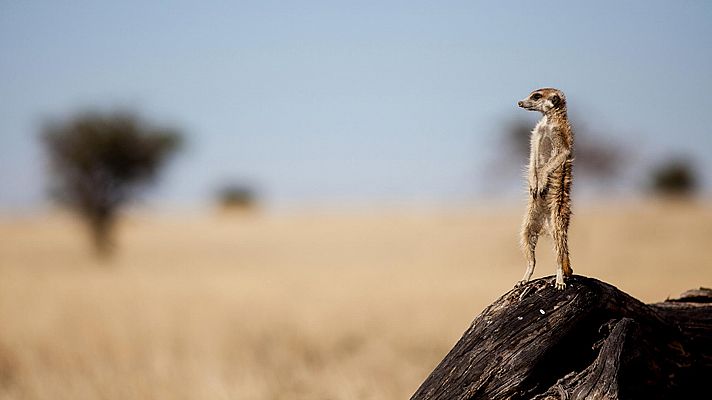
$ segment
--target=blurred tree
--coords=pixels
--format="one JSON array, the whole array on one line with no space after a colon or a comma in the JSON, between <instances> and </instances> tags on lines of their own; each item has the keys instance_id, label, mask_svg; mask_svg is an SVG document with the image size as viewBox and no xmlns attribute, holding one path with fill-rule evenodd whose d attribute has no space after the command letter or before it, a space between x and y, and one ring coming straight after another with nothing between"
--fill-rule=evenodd
<instances>
[{"instance_id":1,"label":"blurred tree","mask_svg":"<svg viewBox=\"0 0 712 400\"><path fill-rule=\"evenodd\" d=\"M614 179L624 165L626 151L622 145L608 141L590 132L583 126L575 126L574 160L576 172L602 180ZM522 119L516 119L505 125L503 145L506 149L503 153L508 158L507 162L517 167L524 165L528 162L530 142L530 133L534 126Z\"/></svg>"},{"instance_id":2,"label":"blurred tree","mask_svg":"<svg viewBox=\"0 0 712 400\"><path fill-rule=\"evenodd\" d=\"M110 114L92 113L81 114L66 121L50 123L43 129L42 138L51 161L53 180L53 192L57 200L75 210L86 222L98 255L105 256L110 254L112 247L112 234L118 211L132 200L140 190L153 181L170 156L178 149L181 143L181 136L172 129L151 127L132 113L119 112Z\"/></svg>"},{"instance_id":3,"label":"blurred tree","mask_svg":"<svg viewBox=\"0 0 712 400\"><path fill-rule=\"evenodd\" d=\"M255 208L258 200L254 189L247 185L243 184L227 184L219 190L217 195L219 204L223 209L230 210L250 210Z\"/></svg>"},{"instance_id":4,"label":"blurred tree","mask_svg":"<svg viewBox=\"0 0 712 400\"><path fill-rule=\"evenodd\" d=\"M650 188L652 192L659 195L681 197L689 197L698 189L698 182L697 175L690 161L681 158L679 159L671 159L653 168L651 172L650 184Z\"/></svg>"},{"instance_id":5,"label":"blurred tree","mask_svg":"<svg viewBox=\"0 0 712 400\"><path fill-rule=\"evenodd\" d=\"M578 123L574 128L575 135L574 154L575 176L594 180L601 184L605 184L609 189L611 181L622 178L624 168L631 158L629 147L590 131ZM504 124L496 144L501 149L491 152L495 155L486 171L488 176L486 180L488 184L493 184L499 190L504 183L507 187L515 182L522 182L521 175L528 162L530 147L531 130L535 127L533 122L518 117L509 121ZM491 174L496 175L497 179L492 179Z\"/></svg>"}]
</instances>

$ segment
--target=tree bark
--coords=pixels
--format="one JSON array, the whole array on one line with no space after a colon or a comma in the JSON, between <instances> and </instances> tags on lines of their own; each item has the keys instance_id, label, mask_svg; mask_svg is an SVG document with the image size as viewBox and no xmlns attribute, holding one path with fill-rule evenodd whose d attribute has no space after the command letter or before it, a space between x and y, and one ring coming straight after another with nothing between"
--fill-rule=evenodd
<instances>
[{"instance_id":1,"label":"tree bark","mask_svg":"<svg viewBox=\"0 0 712 400\"><path fill-rule=\"evenodd\" d=\"M474 321L458 342L413 395L411 400L538 399L655 399L700 398L700 393L708 393L712 376L712 289L701 289L687 292L677 299L646 305L612 286L592 278L573 276L567 280L567 288L561 291L552 288L552 278L540 279L510 291L484 310Z\"/></svg>"}]
</instances>

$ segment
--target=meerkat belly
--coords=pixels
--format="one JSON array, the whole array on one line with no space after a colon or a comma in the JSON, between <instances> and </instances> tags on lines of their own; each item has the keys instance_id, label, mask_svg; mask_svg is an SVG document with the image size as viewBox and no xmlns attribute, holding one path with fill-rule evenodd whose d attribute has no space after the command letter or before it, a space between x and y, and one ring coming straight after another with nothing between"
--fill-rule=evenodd
<instances>
[{"instance_id":1,"label":"meerkat belly","mask_svg":"<svg viewBox=\"0 0 712 400\"><path fill-rule=\"evenodd\" d=\"M554 149L553 144L551 138L545 135L541 135L538 147L538 156L537 165L542 166L546 164L554 155Z\"/></svg>"},{"instance_id":2,"label":"meerkat belly","mask_svg":"<svg viewBox=\"0 0 712 400\"><path fill-rule=\"evenodd\" d=\"M562 196L566 198L569 196L572 180L571 175L572 161L569 157L562 165L558 166L551 172L547 183L548 187L546 198L542 199L548 208L560 200ZM543 166L557 155L556 146L554 146L552 138L547 134L542 135L538 144L538 157L537 162L538 166Z\"/></svg>"}]
</instances>

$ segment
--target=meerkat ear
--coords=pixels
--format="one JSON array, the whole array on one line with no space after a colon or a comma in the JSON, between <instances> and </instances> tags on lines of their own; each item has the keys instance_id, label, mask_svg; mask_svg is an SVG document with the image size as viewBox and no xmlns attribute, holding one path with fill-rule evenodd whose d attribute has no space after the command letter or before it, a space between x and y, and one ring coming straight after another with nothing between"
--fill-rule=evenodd
<instances>
[{"instance_id":1,"label":"meerkat ear","mask_svg":"<svg viewBox=\"0 0 712 400\"><path fill-rule=\"evenodd\" d=\"M557 95L553 95L550 99L553 105L554 106L560 105L559 104L561 100L559 96Z\"/></svg>"}]
</instances>

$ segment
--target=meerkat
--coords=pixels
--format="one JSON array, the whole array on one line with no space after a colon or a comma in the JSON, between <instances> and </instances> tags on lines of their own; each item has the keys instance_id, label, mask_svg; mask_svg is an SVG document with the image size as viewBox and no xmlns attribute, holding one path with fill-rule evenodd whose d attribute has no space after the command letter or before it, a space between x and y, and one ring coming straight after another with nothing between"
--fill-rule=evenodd
<instances>
[{"instance_id":1,"label":"meerkat","mask_svg":"<svg viewBox=\"0 0 712 400\"><path fill-rule=\"evenodd\" d=\"M533 130L530 139L530 157L527 176L529 192L527 210L522 224L521 241L527 264L525 273L522 280L518 282L517 286L525 285L530 279L536 265L535 250L539 235L546 227L552 237L557 260L555 288L560 290L565 289L564 276L568 277L573 274L570 262L568 248L568 231L571 214L571 201L570 194L572 183L573 147L574 135L568 119L566 99L562 91L551 88L543 88L534 91L526 98L518 102L518 106L527 110L541 112L542 117Z\"/></svg>"}]
</instances>

